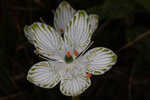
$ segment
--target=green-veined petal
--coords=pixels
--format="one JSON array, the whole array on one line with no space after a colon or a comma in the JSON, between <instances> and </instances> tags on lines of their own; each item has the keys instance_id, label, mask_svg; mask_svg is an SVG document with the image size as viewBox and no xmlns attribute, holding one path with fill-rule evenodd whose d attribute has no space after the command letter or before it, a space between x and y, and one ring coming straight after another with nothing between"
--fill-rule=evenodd
<instances>
[{"instance_id":1,"label":"green-veined petal","mask_svg":"<svg viewBox=\"0 0 150 100\"><path fill-rule=\"evenodd\" d=\"M90 14L92 15L89 15L89 22L91 26L91 33L92 33L97 29L99 20L99 16L94 14Z\"/></svg>"},{"instance_id":2,"label":"green-veined petal","mask_svg":"<svg viewBox=\"0 0 150 100\"><path fill-rule=\"evenodd\" d=\"M60 35L51 27L48 25L41 23L36 22L38 23L33 23L33 24L29 26L25 26L24 31L25 31L25 35L32 44L36 47L36 51L40 54L46 57L54 59L62 59L64 53L63 52L63 44L64 44L62 39Z\"/></svg>"},{"instance_id":3,"label":"green-veined petal","mask_svg":"<svg viewBox=\"0 0 150 100\"><path fill-rule=\"evenodd\" d=\"M56 85L57 85L60 80L60 76L56 69L56 66L58 65L53 66L55 65L51 63L53 62L42 61L42 62L37 63L31 67L31 68L28 73L27 78L28 81L36 85L37 86L44 88L52 88Z\"/></svg>"},{"instance_id":4,"label":"green-veined petal","mask_svg":"<svg viewBox=\"0 0 150 100\"><path fill-rule=\"evenodd\" d=\"M55 14L54 15L54 24L55 28L59 33L59 30L64 30L65 27L69 22L75 13L76 11L72 8L68 2L64 1L62 1L59 5L57 9L56 10Z\"/></svg>"},{"instance_id":5,"label":"green-veined petal","mask_svg":"<svg viewBox=\"0 0 150 100\"><path fill-rule=\"evenodd\" d=\"M84 55L84 59L88 62L89 66L88 68L88 72L93 74L95 75L99 75L104 73L110 69L116 62L117 58L116 54L111 50L106 48L101 47L97 47L97 48L92 49L89 51Z\"/></svg>"},{"instance_id":6,"label":"green-veined petal","mask_svg":"<svg viewBox=\"0 0 150 100\"><path fill-rule=\"evenodd\" d=\"M85 91L91 84L91 82L90 78L86 78L86 76L82 75L78 76L77 76L73 78L69 79L65 79L61 80L60 89L60 90L64 95L69 96L75 96L79 95Z\"/></svg>"},{"instance_id":7,"label":"green-veined petal","mask_svg":"<svg viewBox=\"0 0 150 100\"><path fill-rule=\"evenodd\" d=\"M90 43L91 35L92 37L91 29L88 16L86 12L82 10L79 10L73 17L65 29L65 35L64 33L65 42L69 47L70 48L76 49L79 53L83 51L88 45Z\"/></svg>"}]
</instances>

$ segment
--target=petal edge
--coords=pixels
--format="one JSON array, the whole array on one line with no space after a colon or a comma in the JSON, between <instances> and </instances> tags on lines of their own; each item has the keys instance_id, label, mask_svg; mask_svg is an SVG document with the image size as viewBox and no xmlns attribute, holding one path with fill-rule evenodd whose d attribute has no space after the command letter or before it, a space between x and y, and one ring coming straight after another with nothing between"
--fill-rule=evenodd
<instances>
[{"instance_id":1,"label":"petal edge","mask_svg":"<svg viewBox=\"0 0 150 100\"><path fill-rule=\"evenodd\" d=\"M86 78L85 76L79 76L73 79L67 79L69 80L66 79L61 81L60 88L60 90L64 95L69 96L77 96L84 92L91 84L91 82L90 78Z\"/></svg>"},{"instance_id":2,"label":"petal edge","mask_svg":"<svg viewBox=\"0 0 150 100\"><path fill-rule=\"evenodd\" d=\"M88 72L93 74L94 75L100 75L104 73L110 69L116 62L117 61L117 57L115 53L111 50L106 48L100 47L96 47L98 48L94 48L88 51L84 56L89 65L89 68L87 70Z\"/></svg>"},{"instance_id":3,"label":"petal edge","mask_svg":"<svg viewBox=\"0 0 150 100\"><path fill-rule=\"evenodd\" d=\"M42 62L37 63L31 67L31 68L28 73L27 78L28 81L36 85L37 86L44 88L52 88L57 85L60 80L60 77L59 72L58 74L55 70L55 66L50 66L50 63L46 61L42 61Z\"/></svg>"}]
</instances>

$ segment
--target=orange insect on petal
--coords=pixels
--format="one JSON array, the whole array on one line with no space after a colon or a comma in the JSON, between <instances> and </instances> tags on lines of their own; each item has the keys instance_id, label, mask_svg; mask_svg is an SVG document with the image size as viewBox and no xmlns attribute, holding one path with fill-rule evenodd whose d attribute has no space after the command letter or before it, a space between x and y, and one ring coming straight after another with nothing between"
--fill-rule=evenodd
<instances>
[{"instance_id":1,"label":"orange insect on petal","mask_svg":"<svg viewBox=\"0 0 150 100\"><path fill-rule=\"evenodd\" d=\"M78 56L79 54L77 50L74 50L73 53L75 56Z\"/></svg>"},{"instance_id":2,"label":"orange insect on petal","mask_svg":"<svg viewBox=\"0 0 150 100\"><path fill-rule=\"evenodd\" d=\"M87 79L88 78L92 77L92 74L88 73L86 75Z\"/></svg>"},{"instance_id":3,"label":"orange insect on petal","mask_svg":"<svg viewBox=\"0 0 150 100\"><path fill-rule=\"evenodd\" d=\"M69 51L68 51L66 55L68 57L72 56L71 55Z\"/></svg>"},{"instance_id":4,"label":"orange insect on petal","mask_svg":"<svg viewBox=\"0 0 150 100\"><path fill-rule=\"evenodd\" d=\"M63 31L64 33L63 29L59 29L58 31L62 33Z\"/></svg>"}]
</instances>

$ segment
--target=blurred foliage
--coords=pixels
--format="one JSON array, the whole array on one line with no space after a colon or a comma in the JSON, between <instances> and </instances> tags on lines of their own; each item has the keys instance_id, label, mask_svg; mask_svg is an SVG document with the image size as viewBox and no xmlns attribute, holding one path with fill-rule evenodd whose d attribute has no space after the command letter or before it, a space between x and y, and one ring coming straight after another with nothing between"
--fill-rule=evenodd
<instances>
[{"instance_id":1,"label":"blurred foliage","mask_svg":"<svg viewBox=\"0 0 150 100\"><path fill-rule=\"evenodd\" d=\"M150 89L150 77L149 79L150 73L150 45L149 47L150 39L150 35L147 35L140 40L137 41L129 47L122 49L125 45L131 42L139 36L150 30L150 0L87 0L66 0L76 9L82 9L86 10L90 14L95 14L99 15L100 20L98 29L94 34L92 39L94 43L91 48L98 46L106 47L111 49L117 53L118 57L118 62L110 71L103 75L99 76L94 76L91 78L92 82L92 86L86 91L81 95L81 99L86 100L90 100L92 96L93 98L91 99L100 100L150 100L150 95L149 97ZM37 87L30 83L26 79L26 75L30 67L35 63L42 60L38 56L34 54L34 48L27 40L24 36L23 29L25 25L30 24L36 21L40 21L39 18L42 17L47 24L53 25L53 15L52 10L56 9L61 0L0 0L1 8L1 14L0 18L1 22L0 27L0 88L0 100L55 100L59 99L70 100L72 97L67 97L61 94L59 90L59 85L52 89L44 89Z\"/></svg>"},{"instance_id":2,"label":"blurred foliage","mask_svg":"<svg viewBox=\"0 0 150 100\"><path fill-rule=\"evenodd\" d=\"M143 5L143 7L150 11L150 5L149 7L150 1L148 0L135 0L138 2L142 5Z\"/></svg>"},{"instance_id":3,"label":"blurred foliage","mask_svg":"<svg viewBox=\"0 0 150 100\"><path fill-rule=\"evenodd\" d=\"M10 75L11 75L11 74L10 70L7 69L10 69L10 65L8 63L9 59L8 61L8 56L7 56L5 51L0 50L0 62L1 60L0 67L1 65L0 70L0 74L1 72L0 79L1 79L0 86L0 96L7 95L5 94L10 93L10 89L13 89L11 87L12 83Z\"/></svg>"},{"instance_id":4,"label":"blurred foliage","mask_svg":"<svg viewBox=\"0 0 150 100\"><path fill-rule=\"evenodd\" d=\"M94 13L95 15L95 13L99 15L100 17L100 18L104 19L102 18L107 18L107 20L109 19L120 18L125 17L129 15L134 13L134 12L139 10L139 8L135 7L138 5L134 4L136 3L130 0L113 0L115 1L109 0L105 0L103 4L97 5L93 7L88 9L87 11L90 13Z\"/></svg>"}]
</instances>

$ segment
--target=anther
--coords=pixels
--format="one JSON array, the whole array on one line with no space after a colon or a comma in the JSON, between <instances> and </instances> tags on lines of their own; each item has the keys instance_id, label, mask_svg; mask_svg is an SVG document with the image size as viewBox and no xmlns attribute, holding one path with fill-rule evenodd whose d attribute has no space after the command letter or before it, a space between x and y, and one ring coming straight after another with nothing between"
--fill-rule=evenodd
<instances>
[{"instance_id":1,"label":"anther","mask_svg":"<svg viewBox=\"0 0 150 100\"><path fill-rule=\"evenodd\" d=\"M92 74L88 73L86 73L86 77L88 78L92 77Z\"/></svg>"},{"instance_id":2,"label":"anther","mask_svg":"<svg viewBox=\"0 0 150 100\"><path fill-rule=\"evenodd\" d=\"M77 50L74 50L73 53L75 56L78 56L79 54Z\"/></svg>"},{"instance_id":3,"label":"anther","mask_svg":"<svg viewBox=\"0 0 150 100\"><path fill-rule=\"evenodd\" d=\"M59 29L58 31L62 33L64 32L63 29Z\"/></svg>"}]
</instances>

